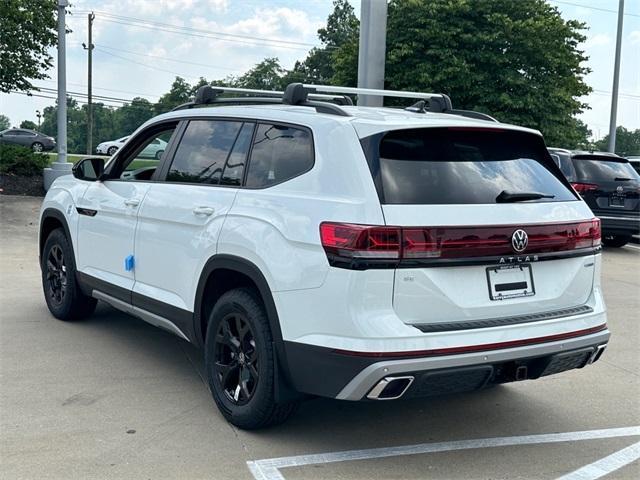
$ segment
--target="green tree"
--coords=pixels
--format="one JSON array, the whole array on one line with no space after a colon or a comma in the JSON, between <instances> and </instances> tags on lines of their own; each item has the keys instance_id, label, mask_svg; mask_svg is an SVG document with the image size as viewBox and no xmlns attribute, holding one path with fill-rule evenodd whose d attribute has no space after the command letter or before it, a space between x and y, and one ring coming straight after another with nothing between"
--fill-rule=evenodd
<instances>
[{"instance_id":1,"label":"green tree","mask_svg":"<svg viewBox=\"0 0 640 480\"><path fill-rule=\"evenodd\" d=\"M616 131L616 140L615 153L622 156L640 155L640 129L633 130L629 130L622 126L617 126ZM600 151L608 151L609 134L602 139L596 142L595 143L595 148Z\"/></svg>"},{"instance_id":2,"label":"green tree","mask_svg":"<svg viewBox=\"0 0 640 480\"><path fill-rule=\"evenodd\" d=\"M28 120L25 120L20 123L20 128L33 130L37 130L37 124L32 121Z\"/></svg>"},{"instance_id":3,"label":"green tree","mask_svg":"<svg viewBox=\"0 0 640 480\"><path fill-rule=\"evenodd\" d=\"M233 83L235 87L244 88L270 90L280 90L284 88L282 81L285 71L277 58L267 58L257 64L247 72L234 80Z\"/></svg>"},{"instance_id":4,"label":"green tree","mask_svg":"<svg viewBox=\"0 0 640 480\"><path fill-rule=\"evenodd\" d=\"M49 78L45 71L52 67L52 58L49 54L49 48L57 44L56 28L57 20L57 0L2 0L0 8L0 71L0 92L8 92L12 90L27 91L34 88L29 80Z\"/></svg>"},{"instance_id":5,"label":"green tree","mask_svg":"<svg viewBox=\"0 0 640 480\"><path fill-rule=\"evenodd\" d=\"M9 117L3 114L0 114L0 131L10 128L11 124Z\"/></svg>"},{"instance_id":6,"label":"green tree","mask_svg":"<svg viewBox=\"0 0 640 480\"><path fill-rule=\"evenodd\" d=\"M336 58L346 57L339 51L343 48L353 49L354 43L357 51L359 23L352 6L345 0L334 0L333 4L334 8L332 12L328 17L326 27L318 29L318 36L323 45L312 49L305 60L297 62L292 70L285 75L285 83L302 82L324 84L331 83L334 79ZM356 55L356 69L357 67L357 53Z\"/></svg>"},{"instance_id":7,"label":"green tree","mask_svg":"<svg viewBox=\"0 0 640 480\"><path fill-rule=\"evenodd\" d=\"M564 21L558 10L543 0L393 0L389 3L387 30L386 87L392 89L442 92L450 95L456 108L479 110L491 114L500 120L540 129L550 145L563 146L585 142L584 132L575 116L589 107L578 99L592 90L584 82L584 76L590 71L583 65L587 58L578 46L584 41L585 24L572 20ZM333 80L348 84L356 84L357 47L341 48L335 63L336 74Z\"/></svg>"},{"instance_id":8,"label":"green tree","mask_svg":"<svg viewBox=\"0 0 640 480\"><path fill-rule=\"evenodd\" d=\"M116 125L114 137L119 137L130 134L146 121L154 116L154 105L145 98L135 97L131 102L117 109L114 114L114 120Z\"/></svg>"},{"instance_id":9,"label":"green tree","mask_svg":"<svg viewBox=\"0 0 640 480\"><path fill-rule=\"evenodd\" d=\"M156 114L165 113L182 104L192 100L193 89L186 80L181 77L176 77L168 93L164 94L155 105L154 108Z\"/></svg>"}]
</instances>

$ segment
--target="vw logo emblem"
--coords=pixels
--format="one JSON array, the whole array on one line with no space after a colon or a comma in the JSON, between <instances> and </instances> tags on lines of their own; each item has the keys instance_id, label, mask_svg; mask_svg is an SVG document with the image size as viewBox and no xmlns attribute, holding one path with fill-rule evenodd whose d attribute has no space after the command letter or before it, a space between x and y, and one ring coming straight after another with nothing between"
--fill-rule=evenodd
<instances>
[{"instance_id":1,"label":"vw logo emblem","mask_svg":"<svg viewBox=\"0 0 640 480\"><path fill-rule=\"evenodd\" d=\"M524 251L528 244L528 236L526 232L521 229L517 229L512 235L511 242L513 250L519 253Z\"/></svg>"},{"instance_id":2,"label":"vw logo emblem","mask_svg":"<svg viewBox=\"0 0 640 480\"><path fill-rule=\"evenodd\" d=\"M623 193L624 189L622 186L618 186L616 189L617 193Z\"/></svg>"}]
</instances>

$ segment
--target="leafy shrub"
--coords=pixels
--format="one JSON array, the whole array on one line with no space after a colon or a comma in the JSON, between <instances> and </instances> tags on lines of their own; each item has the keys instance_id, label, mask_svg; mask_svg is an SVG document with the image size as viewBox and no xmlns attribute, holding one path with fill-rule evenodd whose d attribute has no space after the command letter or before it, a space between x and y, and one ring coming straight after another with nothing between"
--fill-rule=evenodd
<instances>
[{"instance_id":1,"label":"leafy shrub","mask_svg":"<svg viewBox=\"0 0 640 480\"><path fill-rule=\"evenodd\" d=\"M30 176L41 175L44 168L49 165L49 160L47 156L41 153L34 153L28 148L20 146L0 144L0 174L11 174L25 176Z\"/></svg>"}]
</instances>

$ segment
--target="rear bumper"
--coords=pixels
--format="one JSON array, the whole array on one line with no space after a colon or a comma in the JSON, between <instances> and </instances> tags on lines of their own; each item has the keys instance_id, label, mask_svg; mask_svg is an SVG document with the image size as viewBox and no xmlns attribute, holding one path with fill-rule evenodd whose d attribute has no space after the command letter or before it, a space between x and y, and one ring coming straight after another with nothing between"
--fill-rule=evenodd
<instances>
[{"instance_id":1,"label":"rear bumper","mask_svg":"<svg viewBox=\"0 0 640 480\"><path fill-rule=\"evenodd\" d=\"M294 387L301 392L340 399L356 401L371 398L384 399L384 382L399 377L410 379L405 389L393 398L417 397L474 390L493 384L526 379L532 379L576 368L581 368L598 359L610 336L610 332L603 326L600 330L582 335L570 336L571 332L564 338L550 341L536 339L539 343L509 347L495 345L469 353L451 355L439 353L413 358L369 356L291 342L285 342L290 377Z\"/></svg>"},{"instance_id":2,"label":"rear bumper","mask_svg":"<svg viewBox=\"0 0 640 480\"><path fill-rule=\"evenodd\" d=\"M596 214L601 221L601 227L603 235L635 235L640 233L640 216L633 217L617 216L602 214L603 215Z\"/></svg>"}]
</instances>

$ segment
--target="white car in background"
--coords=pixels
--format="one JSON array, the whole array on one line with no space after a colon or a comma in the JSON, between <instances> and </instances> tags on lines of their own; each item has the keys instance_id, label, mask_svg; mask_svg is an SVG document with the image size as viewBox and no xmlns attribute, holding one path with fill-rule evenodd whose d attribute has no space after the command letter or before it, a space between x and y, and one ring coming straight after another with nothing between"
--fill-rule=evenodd
<instances>
[{"instance_id":1,"label":"white car in background","mask_svg":"<svg viewBox=\"0 0 640 480\"><path fill-rule=\"evenodd\" d=\"M168 143L158 138L145 147L139 155L139 157L160 159L166 148L167 144ZM100 143L96 148L96 154L106 154L112 156L125 144L129 137L128 135L115 140Z\"/></svg>"}]
</instances>

